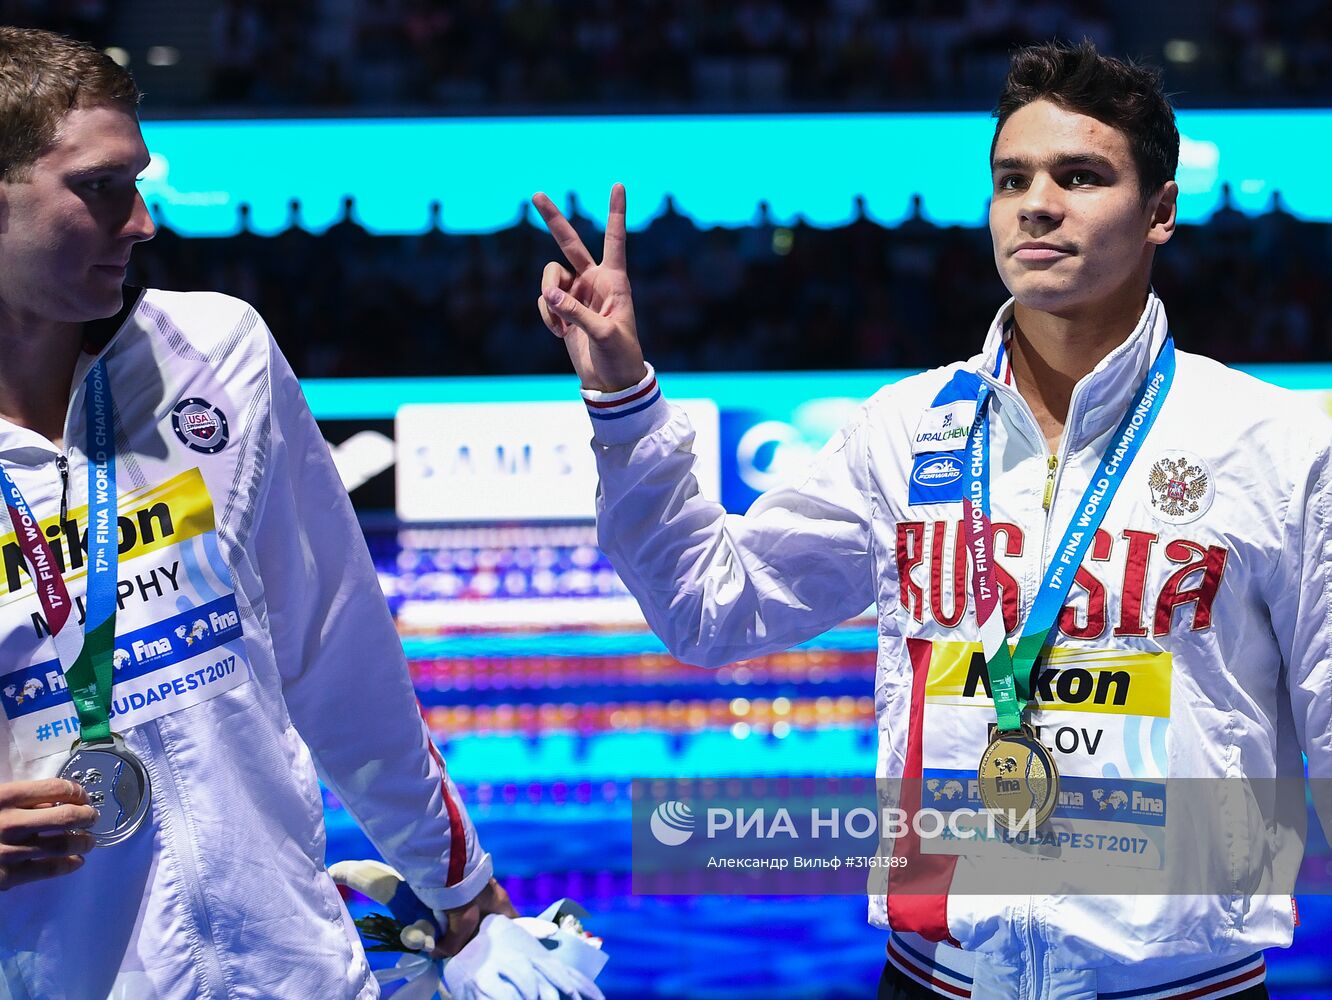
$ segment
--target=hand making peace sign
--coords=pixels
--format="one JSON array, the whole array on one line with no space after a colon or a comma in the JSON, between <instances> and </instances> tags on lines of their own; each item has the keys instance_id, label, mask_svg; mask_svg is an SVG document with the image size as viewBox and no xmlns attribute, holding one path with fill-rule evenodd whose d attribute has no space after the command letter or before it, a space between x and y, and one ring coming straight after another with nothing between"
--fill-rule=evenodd
<instances>
[{"instance_id":1,"label":"hand making peace sign","mask_svg":"<svg viewBox=\"0 0 1332 1000\"><path fill-rule=\"evenodd\" d=\"M531 199L572 268L572 273L558 262L547 263L542 275L542 296L538 298L538 309L547 327L562 340L584 388L612 392L633 386L644 378L647 371L638 341L631 292L626 267L626 195L623 185L617 184L612 187L602 262L597 264L569 222L544 193L538 193Z\"/></svg>"}]
</instances>

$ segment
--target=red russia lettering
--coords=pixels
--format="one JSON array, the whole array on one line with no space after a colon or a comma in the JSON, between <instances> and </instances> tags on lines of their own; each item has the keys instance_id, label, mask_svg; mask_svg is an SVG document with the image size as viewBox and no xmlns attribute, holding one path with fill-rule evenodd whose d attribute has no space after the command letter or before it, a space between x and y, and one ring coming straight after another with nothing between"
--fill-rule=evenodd
<instances>
[{"instance_id":1,"label":"red russia lettering","mask_svg":"<svg viewBox=\"0 0 1332 1000\"><path fill-rule=\"evenodd\" d=\"M925 571L929 577L930 609L934 621L945 627L953 627L960 623L970 602L969 567L962 529L962 522L899 522L897 528L897 557L900 605L919 623L923 623L926 605L924 583L917 579L916 571L926 563L927 552L931 555ZM993 577L999 594L1005 626L1010 632L1017 627L1020 603L1020 591L1016 581L996 560ZM994 522L990 525L995 554L1017 559L1023 554L1024 536L1020 528L1007 522ZM945 549L951 554L949 611L942 611L944 588L942 573ZM931 537L927 548L927 533Z\"/></svg>"},{"instance_id":2,"label":"red russia lettering","mask_svg":"<svg viewBox=\"0 0 1332 1000\"><path fill-rule=\"evenodd\" d=\"M903 609L919 623L923 623L924 603L922 586L914 580L912 573L924 561L924 546L925 526L924 522L899 522L897 526L897 560L900 589L900 603Z\"/></svg>"},{"instance_id":3,"label":"red russia lettering","mask_svg":"<svg viewBox=\"0 0 1332 1000\"><path fill-rule=\"evenodd\" d=\"M943 597L943 573L946 532L942 530L934 530L931 551L930 594L934 617L937 623L948 628L955 627L961 620L966 611L968 602L967 597L968 553L962 542L961 522L957 522L952 541L951 600L952 611L945 613Z\"/></svg>"},{"instance_id":4,"label":"red russia lettering","mask_svg":"<svg viewBox=\"0 0 1332 1000\"><path fill-rule=\"evenodd\" d=\"M1105 630L1107 624L1105 611L1106 589L1103 583L1086 568L1085 564L1079 567L1074 578L1074 586L1079 587L1087 593L1087 605L1085 622L1079 626L1074 605L1064 605L1058 623L1059 630L1072 638L1091 639L1099 637ZM1102 529L1096 529L1087 559L1104 563L1110 558L1113 542L1111 536Z\"/></svg>"},{"instance_id":5,"label":"red russia lettering","mask_svg":"<svg viewBox=\"0 0 1332 1000\"><path fill-rule=\"evenodd\" d=\"M1145 594L1147 568L1152 547L1159 537L1154 533L1126 529L1122 534L1129 543L1121 595L1120 622L1114 633L1117 636L1147 636L1147 630L1141 621L1141 611Z\"/></svg>"},{"instance_id":6,"label":"red russia lettering","mask_svg":"<svg viewBox=\"0 0 1332 1000\"><path fill-rule=\"evenodd\" d=\"M1153 633L1158 637L1170 631L1174 609L1190 603L1196 604L1190 629L1195 631L1209 628L1211 621L1211 607L1218 591L1228 556L1227 550L1217 546L1204 547L1195 541L1173 540L1165 546L1166 557L1173 563L1187 563L1171 575L1163 587L1156 604ZM1203 577L1193 589L1184 589L1185 580L1200 570Z\"/></svg>"},{"instance_id":7,"label":"red russia lettering","mask_svg":"<svg viewBox=\"0 0 1332 1000\"><path fill-rule=\"evenodd\" d=\"M1111 633L1118 638L1168 634L1177 608L1194 606L1189 629L1200 630L1211 627L1212 610L1227 564L1228 550L1184 539L1168 540L1160 551L1177 567L1165 581L1154 601L1148 601L1147 588L1149 566L1161 539L1155 532L1125 529L1122 533L1124 568L1119 594L1118 622ZM918 623L925 624L927 609L932 622L945 629L960 625L970 602L970 562L961 521L915 522L897 523L896 553L901 607ZM1092 639L1103 636L1111 620L1108 588L1094 566L1111 562L1118 540L1102 529L1097 530L1086 558L1075 574L1074 587L1085 595L1085 602L1065 604L1058 619L1058 630L1071 638ZM999 591L1005 627L1011 634L1016 628L1022 599L1018 581L1003 567L1001 559L1021 558L1025 542L1022 528L1007 522L993 522L991 531L996 558L994 578Z\"/></svg>"}]
</instances>

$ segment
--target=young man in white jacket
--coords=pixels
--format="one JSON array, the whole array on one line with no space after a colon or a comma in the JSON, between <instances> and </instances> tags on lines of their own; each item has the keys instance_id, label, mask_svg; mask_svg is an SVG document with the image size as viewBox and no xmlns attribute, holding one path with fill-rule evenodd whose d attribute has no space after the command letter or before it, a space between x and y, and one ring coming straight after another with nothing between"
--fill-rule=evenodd
<instances>
[{"instance_id":1,"label":"young man in white jacket","mask_svg":"<svg viewBox=\"0 0 1332 1000\"><path fill-rule=\"evenodd\" d=\"M639 347L625 259L625 190L613 188L603 259L598 264L545 195L533 199L569 263L547 265L537 306L549 329L564 340L589 407L600 474L599 540L667 647L684 660L714 665L789 647L875 604L880 632L876 692L880 777L920 785L931 776L982 789L993 761L1025 760L1069 794L1054 801L1050 782L1021 782L1021 792L1069 823L1079 803L1092 820L1157 804L1131 797L1170 778L1299 778L1302 749L1315 780L1332 775L1328 565L1332 550L1328 420L1295 397L1201 357L1174 351L1163 305L1149 288L1153 256L1175 230L1179 136L1156 74L1080 47L1038 46L1016 53L996 114L990 223L997 269L1014 297L999 310L978 356L883 388L821 453L800 485L766 494L742 517L697 493L687 416L667 402ZM1244 877L1265 855L1231 839L1220 885L1182 895L963 894L958 879L981 871L961 856L922 867L931 884L870 896L870 921L890 931L880 998L971 997L975 1000L1265 996L1263 948L1289 945L1296 920L1289 892L1246 892ZM1301 821L1273 816L1271 807L1255 821L1287 861ZM1164 846L1187 856L1202 831L1177 823ZM1104 854L1091 863L1111 873L1122 861ZM1052 740L1059 728L1086 738Z\"/></svg>"},{"instance_id":2,"label":"young man in white jacket","mask_svg":"<svg viewBox=\"0 0 1332 1000\"><path fill-rule=\"evenodd\" d=\"M325 832L317 772L447 931L440 952L455 954L489 912L515 915L421 717L401 645L350 503L295 378L258 315L242 301L210 293L173 293L122 287L131 250L155 231L135 182L150 160L135 116L139 94L130 76L98 50L45 32L0 28L0 539L0 999L6 1000L184 1000L237 997L369 998L380 995L354 928L324 864Z\"/></svg>"}]
</instances>

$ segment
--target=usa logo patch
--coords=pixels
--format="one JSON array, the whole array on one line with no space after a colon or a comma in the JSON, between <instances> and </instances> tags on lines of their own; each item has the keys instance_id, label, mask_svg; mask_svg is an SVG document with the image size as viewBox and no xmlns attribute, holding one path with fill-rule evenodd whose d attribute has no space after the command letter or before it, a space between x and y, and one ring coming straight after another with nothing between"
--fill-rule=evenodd
<instances>
[{"instance_id":1,"label":"usa logo patch","mask_svg":"<svg viewBox=\"0 0 1332 1000\"><path fill-rule=\"evenodd\" d=\"M173 430L182 443L191 449L206 454L213 454L225 447L229 439L228 424L224 412L203 399L192 397L180 401L171 412Z\"/></svg>"}]
</instances>

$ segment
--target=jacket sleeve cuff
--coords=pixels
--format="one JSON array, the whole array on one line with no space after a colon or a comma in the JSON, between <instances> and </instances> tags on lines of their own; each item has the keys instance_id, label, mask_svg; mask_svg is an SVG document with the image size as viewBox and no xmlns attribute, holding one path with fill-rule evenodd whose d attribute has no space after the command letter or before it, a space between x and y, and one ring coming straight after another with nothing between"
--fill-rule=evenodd
<instances>
[{"instance_id":1,"label":"jacket sleeve cuff","mask_svg":"<svg viewBox=\"0 0 1332 1000\"><path fill-rule=\"evenodd\" d=\"M443 916L441 912L463 906L472 901L485 887L493 875L493 863L489 853L483 853L477 865L458 883L452 886L444 887L424 888L416 886L411 887L422 902L435 911L438 919ZM448 919L444 918L440 925L446 928Z\"/></svg>"},{"instance_id":2,"label":"jacket sleeve cuff","mask_svg":"<svg viewBox=\"0 0 1332 1000\"><path fill-rule=\"evenodd\" d=\"M668 407L662 396L653 367L646 363L647 374L639 383L626 389L608 393L585 389L580 390L593 426L594 441L601 444L621 444L637 440L650 433L665 422L668 416Z\"/></svg>"}]
</instances>

